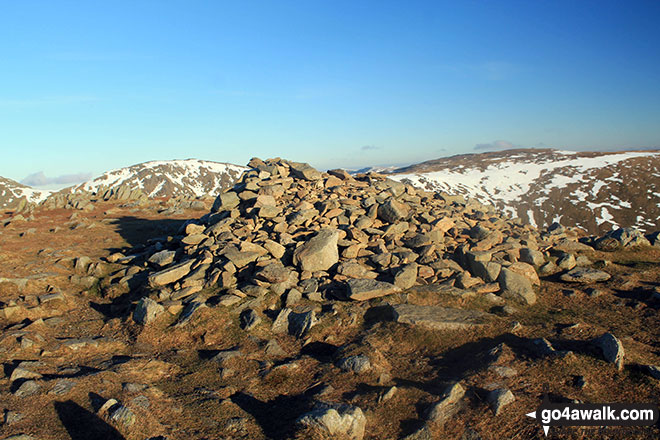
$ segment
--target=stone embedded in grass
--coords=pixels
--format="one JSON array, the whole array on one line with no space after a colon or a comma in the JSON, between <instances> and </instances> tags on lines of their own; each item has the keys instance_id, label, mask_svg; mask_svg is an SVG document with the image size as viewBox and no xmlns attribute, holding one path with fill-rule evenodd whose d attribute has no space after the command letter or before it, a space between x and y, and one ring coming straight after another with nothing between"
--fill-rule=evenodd
<instances>
[{"instance_id":1,"label":"stone embedded in grass","mask_svg":"<svg viewBox=\"0 0 660 440\"><path fill-rule=\"evenodd\" d=\"M344 436L351 440L360 440L364 437L366 422L366 417L359 407L343 404L333 404L320 402L315 405L313 410L303 415L297 420L297 424L309 429L313 432L318 431L317 435Z\"/></svg>"},{"instance_id":2,"label":"stone embedded in grass","mask_svg":"<svg viewBox=\"0 0 660 440\"><path fill-rule=\"evenodd\" d=\"M566 273L561 275L560 279L565 282L584 283L592 283L606 281L612 277L608 273L595 269L583 267L575 267L575 268Z\"/></svg>"},{"instance_id":3,"label":"stone embedded in grass","mask_svg":"<svg viewBox=\"0 0 660 440\"><path fill-rule=\"evenodd\" d=\"M13 394L18 397L26 397L34 395L40 392L41 387L36 381L32 380L27 380L21 384L19 388Z\"/></svg>"},{"instance_id":4,"label":"stone embedded in grass","mask_svg":"<svg viewBox=\"0 0 660 440\"><path fill-rule=\"evenodd\" d=\"M337 362L337 366L341 369L345 371L351 371L357 374L360 374L369 371L371 368L371 364L368 356L364 355L355 355L344 358Z\"/></svg>"},{"instance_id":5,"label":"stone embedded in grass","mask_svg":"<svg viewBox=\"0 0 660 440\"><path fill-rule=\"evenodd\" d=\"M434 404L429 411L427 418L428 421L441 425L443 424L457 413L462 408L462 400L465 395L466 391L464 387L460 383L456 382L448 386L443 393L441 400Z\"/></svg>"},{"instance_id":6,"label":"stone embedded in grass","mask_svg":"<svg viewBox=\"0 0 660 440\"><path fill-rule=\"evenodd\" d=\"M605 360L616 365L618 370L622 370L623 368L625 352L622 343L611 333L607 332L600 337L595 339L593 343L596 347L600 349Z\"/></svg>"},{"instance_id":7,"label":"stone embedded in grass","mask_svg":"<svg viewBox=\"0 0 660 440\"><path fill-rule=\"evenodd\" d=\"M397 304L399 305L388 306L393 320L397 322L415 326L419 326L435 330L456 330L472 328L481 326L489 315L483 312L475 310L466 310L436 306L427 306L408 304Z\"/></svg>"},{"instance_id":8,"label":"stone embedded in grass","mask_svg":"<svg viewBox=\"0 0 660 440\"><path fill-rule=\"evenodd\" d=\"M136 323L143 324L147 324L153 321L161 314L165 311L164 307L152 299L147 297L143 297L138 303L132 315L133 319Z\"/></svg>"},{"instance_id":9,"label":"stone embedded in grass","mask_svg":"<svg viewBox=\"0 0 660 440\"><path fill-rule=\"evenodd\" d=\"M240 326L244 331L249 331L259 324L261 321L261 319L255 310L251 309L246 309L239 315Z\"/></svg>"},{"instance_id":10,"label":"stone embedded in grass","mask_svg":"<svg viewBox=\"0 0 660 440\"><path fill-rule=\"evenodd\" d=\"M507 405L515 401L515 397L509 389L501 388L492 391L488 394L487 399L491 405L495 414L495 415L499 415L502 409Z\"/></svg>"}]
</instances>

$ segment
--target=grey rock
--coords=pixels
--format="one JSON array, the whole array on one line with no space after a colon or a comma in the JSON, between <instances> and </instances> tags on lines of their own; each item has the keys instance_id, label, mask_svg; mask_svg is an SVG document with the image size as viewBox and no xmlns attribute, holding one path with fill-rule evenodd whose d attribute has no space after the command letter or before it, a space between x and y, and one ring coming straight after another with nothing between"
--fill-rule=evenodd
<instances>
[{"instance_id":1,"label":"grey rock","mask_svg":"<svg viewBox=\"0 0 660 440\"><path fill-rule=\"evenodd\" d=\"M143 297L137 304L132 316L134 321L139 324L145 325L153 321L161 314L165 311L164 307L152 299L147 297Z\"/></svg>"},{"instance_id":2,"label":"grey rock","mask_svg":"<svg viewBox=\"0 0 660 440\"><path fill-rule=\"evenodd\" d=\"M259 324L261 321L261 319L257 313L257 312L252 309L246 309L239 315L240 327L244 330L249 331Z\"/></svg>"},{"instance_id":3,"label":"grey rock","mask_svg":"<svg viewBox=\"0 0 660 440\"><path fill-rule=\"evenodd\" d=\"M241 268L256 260L260 257L260 253L255 251L240 251L235 249L231 249L224 254L235 266L237 268Z\"/></svg>"},{"instance_id":4,"label":"grey rock","mask_svg":"<svg viewBox=\"0 0 660 440\"><path fill-rule=\"evenodd\" d=\"M473 328L482 325L486 320L489 315L483 312L475 310L466 310L436 306L427 306L408 304L401 304L397 305L389 306L394 321L397 322L412 325L416 325L435 330L453 330Z\"/></svg>"},{"instance_id":5,"label":"grey rock","mask_svg":"<svg viewBox=\"0 0 660 440\"><path fill-rule=\"evenodd\" d=\"M285 267L280 263L273 263L264 267L256 274L256 278L270 283L279 283L288 281L290 279L292 272L291 270Z\"/></svg>"},{"instance_id":6,"label":"grey rock","mask_svg":"<svg viewBox=\"0 0 660 440\"><path fill-rule=\"evenodd\" d=\"M312 181L316 181L322 179L321 173L306 163L289 162L290 169L293 175L301 179Z\"/></svg>"},{"instance_id":7,"label":"grey rock","mask_svg":"<svg viewBox=\"0 0 660 440\"><path fill-rule=\"evenodd\" d=\"M543 338L536 338L531 341L532 345L532 349L536 355L540 357L544 357L556 354L556 352L552 345L547 339Z\"/></svg>"},{"instance_id":8,"label":"grey rock","mask_svg":"<svg viewBox=\"0 0 660 440\"><path fill-rule=\"evenodd\" d=\"M344 404L340 404L318 403L313 410L303 415L297 420L297 424L314 430L318 430L320 435L340 436L344 436L352 440L362 440L364 436L366 423L366 418L360 408Z\"/></svg>"},{"instance_id":9,"label":"grey rock","mask_svg":"<svg viewBox=\"0 0 660 440\"><path fill-rule=\"evenodd\" d=\"M520 261L527 263L533 266L538 267L542 266L545 262L545 258L543 254L539 251L528 247L520 248Z\"/></svg>"},{"instance_id":10,"label":"grey rock","mask_svg":"<svg viewBox=\"0 0 660 440\"><path fill-rule=\"evenodd\" d=\"M32 380L27 380L21 384L19 388L13 394L18 397L26 397L34 395L40 392L41 387L36 381Z\"/></svg>"},{"instance_id":11,"label":"grey rock","mask_svg":"<svg viewBox=\"0 0 660 440\"><path fill-rule=\"evenodd\" d=\"M573 254L565 253L563 253L558 259L556 264L559 269L566 270L570 270L574 268L577 264L575 257Z\"/></svg>"},{"instance_id":12,"label":"grey rock","mask_svg":"<svg viewBox=\"0 0 660 440\"><path fill-rule=\"evenodd\" d=\"M288 332L289 324L289 316L292 312L292 309L288 308L283 308L278 314L276 318L271 327L271 330L273 333L280 334Z\"/></svg>"},{"instance_id":13,"label":"grey rock","mask_svg":"<svg viewBox=\"0 0 660 440\"><path fill-rule=\"evenodd\" d=\"M503 388L499 388L492 391L488 394L487 399L491 405L495 414L495 415L499 415L502 409L507 405L515 401L515 397L512 392L508 389Z\"/></svg>"},{"instance_id":14,"label":"grey rock","mask_svg":"<svg viewBox=\"0 0 660 440\"><path fill-rule=\"evenodd\" d=\"M607 281L611 278L610 274L606 273L606 272L595 269L583 267L575 267L575 268L564 274L560 278L562 281L574 283L591 283Z\"/></svg>"},{"instance_id":15,"label":"grey rock","mask_svg":"<svg viewBox=\"0 0 660 440\"><path fill-rule=\"evenodd\" d=\"M230 211L240 205L240 199L236 193L232 191L227 192L219 195L216 199L212 208L212 212Z\"/></svg>"},{"instance_id":16,"label":"grey rock","mask_svg":"<svg viewBox=\"0 0 660 440\"><path fill-rule=\"evenodd\" d=\"M189 274L194 260L188 260L153 274L148 277L148 282L151 287L160 287L177 281Z\"/></svg>"},{"instance_id":17,"label":"grey rock","mask_svg":"<svg viewBox=\"0 0 660 440\"><path fill-rule=\"evenodd\" d=\"M502 268L498 279L502 292L502 297L509 299L513 299L517 301L532 305L536 302L536 294L533 289L531 282L525 277L506 268Z\"/></svg>"},{"instance_id":18,"label":"grey rock","mask_svg":"<svg viewBox=\"0 0 660 440\"><path fill-rule=\"evenodd\" d=\"M187 324L192 318L197 311L201 308L207 307L203 302L195 301L190 301L184 308L179 317L175 327L181 327Z\"/></svg>"},{"instance_id":19,"label":"grey rock","mask_svg":"<svg viewBox=\"0 0 660 440\"><path fill-rule=\"evenodd\" d=\"M645 369L648 374L652 377L656 379L660 380L660 368L659 366L647 365Z\"/></svg>"},{"instance_id":20,"label":"grey rock","mask_svg":"<svg viewBox=\"0 0 660 440\"><path fill-rule=\"evenodd\" d=\"M368 356L364 355L354 355L342 359L338 361L337 366L344 371L351 371L355 373L360 374L369 371L371 368L371 364Z\"/></svg>"},{"instance_id":21,"label":"grey rock","mask_svg":"<svg viewBox=\"0 0 660 440\"><path fill-rule=\"evenodd\" d=\"M76 385L77 381L69 379L60 379L56 381L54 386L48 394L53 394L57 396L67 395Z\"/></svg>"},{"instance_id":22,"label":"grey rock","mask_svg":"<svg viewBox=\"0 0 660 440\"><path fill-rule=\"evenodd\" d=\"M489 283L497 281L502 267L499 263L489 261L485 262L481 261L474 261L470 263L470 267L472 274L480 278Z\"/></svg>"},{"instance_id":23,"label":"grey rock","mask_svg":"<svg viewBox=\"0 0 660 440\"><path fill-rule=\"evenodd\" d=\"M429 421L441 425L443 424L456 414L462 408L462 400L465 395L465 389L458 382L449 385L444 391L440 401L434 404L430 409L427 418Z\"/></svg>"},{"instance_id":24,"label":"grey rock","mask_svg":"<svg viewBox=\"0 0 660 440\"><path fill-rule=\"evenodd\" d=\"M400 220L404 220L408 217L409 213L409 209L407 205L396 200L392 198L386 202L382 204L378 208L378 218L387 223L395 223Z\"/></svg>"},{"instance_id":25,"label":"grey rock","mask_svg":"<svg viewBox=\"0 0 660 440\"><path fill-rule=\"evenodd\" d=\"M399 288L404 290L413 287L417 281L418 267L417 263L411 263L401 267L397 272L394 278L393 284Z\"/></svg>"},{"instance_id":26,"label":"grey rock","mask_svg":"<svg viewBox=\"0 0 660 440\"><path fill-rule=\"evenodd\" d=\"M550 276L555 274L561 271L561 270L554 262L550 261L548 261L538 269L538 274L543 277L546 276Z\"/></svg>"},{"instance_id":27,"label":"grey rock","mask_svg":"<svg viewBox=\"0 0 660 440\"><path fill-rule=\"evenodd\" d=\"M9 426L20 421L24 419L24 414L14 411L6 410L4 414L4 424Z\"/></svg>"},{"instance_id":28,"label":"grey rock","mask_svg":"<svg viewBox=\"0 0 660 440\"><path fill-rule=\"evenodd\" d=\"M219 352L211 358L212 361L217 362L220 366L224 366L226 362L232 359L243 357L245 355L238 349L229 349L227 350L223 350Z\"/></svg>"},{"instance_id":29,"label":"grey rock","mask_svg":"<svg viewBox=\"0 0 660 440\"><path fill-rule=\"evenodd\" d=\"M369 279L352 279L347 281L348 289L348 298L352 300L361 301L368 300L374 298L380 297L399 292L401 289L395 285L390 283Z\"/></svg>"},{"instance_id":30,"label":"grey rock","mask_svg":"<svg viewBox=\"0 0 660 440\"><path fill-rule=\"evenodd\" d=\"M286 307L290 307L296 304L302 300L302 293L298 290L294 288L290 289L286 296L286 299L285 303Z\"/></svg>"},{"instance_id":31,"label":"grey rock","mask_svg":"<svg viewBox=\"0 0 660 440\"><path fill-rule=\"evenodd\" d=\"M611 333L607 332L592 342L602 353L604 358L607 362L614 363L619 371L623 369L625 352L621 342Z\"/></svg>"},{"instance_id":32,"label":"grey rock","mask_svg":"<svg viewBox=\"0 0 660 440\"><path fill-rule=\"evenodd\" d=\"M317 234L295 250L293 256L293 262L302 270L311 272L324 271L329 269L338 262L339 258L337 242L339 234L336 230L329 229L325 229L318 232Z\"/></svg>"},{"instance_id":33,"label":"grey rock","mask_svg":"<svg viewBox=\"0 0 660 440\"><path fill-rule=\"evenodd\" d=\"M291 313L289 316L289 324L288 328L289 334L299 338L303 337L312 327L318 323L318 320L314 311L312 309L311 311L300 313Z\"/></svg>"}]
</instances>

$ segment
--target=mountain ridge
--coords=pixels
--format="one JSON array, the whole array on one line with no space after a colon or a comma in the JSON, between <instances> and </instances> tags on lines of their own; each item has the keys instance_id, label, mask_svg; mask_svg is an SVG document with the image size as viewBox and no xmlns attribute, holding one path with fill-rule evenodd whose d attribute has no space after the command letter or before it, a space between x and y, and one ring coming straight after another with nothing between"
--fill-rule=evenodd
<instances>
[{"instance_id":1,"label":"mountain ridge","mask_svg":"<svg viewBox=\"0 0 660 440\"><path fill-rule=\"evenodd\" d=\"M654 150L607 152L576 152L547 149L518 149L493 152L459 155L428 161L394 170L388 177L434 191L445 191L475 198L481 202L490 204L535 226L547 226L556 221L568 226L580 227L591 233L603 233L615 227L635 227L642 230L658 230L660 211L660 175L656 172L660 167L660 151Z\"/></svg>"}]
</instances>

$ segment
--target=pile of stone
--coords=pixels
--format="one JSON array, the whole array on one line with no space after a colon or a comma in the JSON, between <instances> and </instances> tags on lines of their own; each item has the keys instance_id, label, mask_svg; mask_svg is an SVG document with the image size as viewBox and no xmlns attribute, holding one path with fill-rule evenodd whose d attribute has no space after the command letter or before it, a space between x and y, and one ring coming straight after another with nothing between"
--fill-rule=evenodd
<instances>
[{"instance_id":1,"label":"pile of stone","mask_svg":"<svg viewBox=\"0 0 660 440\"><path fill-rule=\"evenodd\" d=\"M123 185L117 188L112 188L100 187L96 193L84 191L68 192L66 190L55 193L42 202L40 206L47 210L62 209L74 209L88 212L94 210L94 202L101 200L106 201L117 201L139 205L147 202L148 198L140 189L132 188L128 185Z\"/></svg>"},{"instance_id":2,"label":"pile of stone","mask_svg":"<svg viewBox=\"0 0 660 440\"><path fill-rule=\"evenodd\" d=\"M303 297L314 300L329 298L362 301L404 291L418 285L441 283L459 290L499 296L529 304L536 302L534 286L539 284L538 271L552 262L547 251L553 243L572 242L565 230L547 232L543 239L533 226L521 224L495 212L492 207L421 190L374 173L353 176L342 170L318 171L307 164L275 159L264 161L254 158L236 185L218 196L210 213L185 225L180 236L157 242L138 258L129 258L134 265L126 273L143 277L152 293L150 302L140 303L139 321L147 322L165 306L199 301L209 291L220 295L220 304L239 304L245 297L260 297L270 290L293 302Z\"/></svg>"}]
</instances>

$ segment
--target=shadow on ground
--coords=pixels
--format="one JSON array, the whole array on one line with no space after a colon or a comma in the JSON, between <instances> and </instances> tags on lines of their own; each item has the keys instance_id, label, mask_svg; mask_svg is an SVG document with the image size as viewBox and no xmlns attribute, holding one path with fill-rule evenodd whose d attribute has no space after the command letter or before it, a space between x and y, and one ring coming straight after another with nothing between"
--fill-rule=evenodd
<instances>
[{"instance_id":1,"label":"shadow on ground","mask_svg":"<svg viewBox=\"0 0 660 440\"><path fill-rule=\"evenodd\" d=\"M234 394L231 398L232 401L254 417L266 437L275 440L282 440L290 438L296 419L309 409L311 404L311 397L306 395L281 395L272 400L266 402L257 399L246 393L241 392Z\"/></svg>"},{"instance_id":2,"label":"shadow on ground","mask_svg":"<svg viewBox=\"0 0 660 440\"><path fill-rule=\"evenodd\" d=\"M70 436L71 440L97 440L101 439L108 440L124 440L125 438L114 428L97 416L74 402L70 400L62 402L55 402L54 406L60 420Z\"/></svg>"},{"instance_id":3,"label":"shadow on ground","mask_svg":"<svg viewBox=\"0 0 660 440\"><path fill-rule=\"evenodd\" d=\"M150 240L175 234L188 219L148 219L131 216L124 216L113 220L110 225L116 227L117 231L124 240L132 247L137 247L144 246ZM111 251L116 251L119 249L111 249Z\"/></svg>"}]
</instances>

